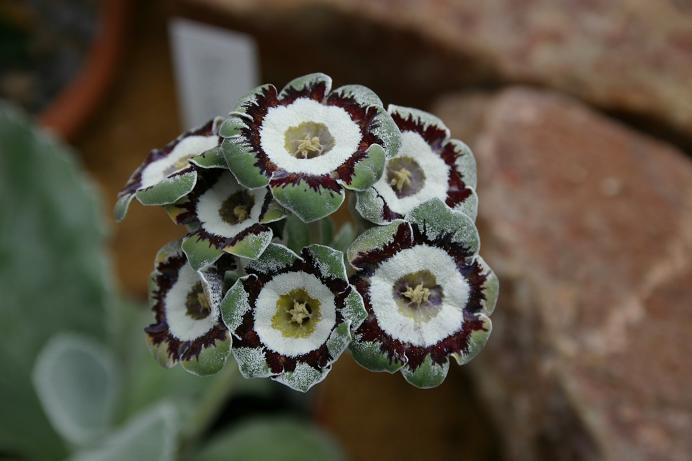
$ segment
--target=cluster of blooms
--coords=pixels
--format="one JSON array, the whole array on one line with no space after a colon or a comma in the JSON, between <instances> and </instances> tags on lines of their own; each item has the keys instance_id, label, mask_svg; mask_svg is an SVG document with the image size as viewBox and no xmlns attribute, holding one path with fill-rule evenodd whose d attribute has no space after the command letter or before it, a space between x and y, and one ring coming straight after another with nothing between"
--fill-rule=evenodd
<instances>
[{"instance_id":1,"label":"cluster of blooms","mask_svg":"<svg viewBox=\"0 0 692 461\"><path fill-rule=\"evenodd\" d=\"M423 111L391 105L386 110L377 95L361 85L348 85L332 90L329 76L313 74L296 79L279 91L272 85L261 85L241 101L227 117L219 117L152 152L132 176L116 201L116 217L122 220L133 197L145 205L162 205L175 222L187 227L187 236L160 249L150 281L150 303L156 320L145 330L155 355L166 367L177 364L196 374L211 374L222 368L231 353L244 377L268 377L303 392L326 377L333 363L348 347L357 363L373 371L401 372L406 380L421 389L440 385L447 373L450 355L461 365L477 355L491 332L490 317L498 295L498 279L479 255L479 237L474 223L477 205L475 161L467 145L451 137L441 120ZM343 204L347 191L354 195L352 210L362 231L343 254L329 239L289 250L289 228L307 232L307 223L324 221Z\"/></svg>"}]
</instances>

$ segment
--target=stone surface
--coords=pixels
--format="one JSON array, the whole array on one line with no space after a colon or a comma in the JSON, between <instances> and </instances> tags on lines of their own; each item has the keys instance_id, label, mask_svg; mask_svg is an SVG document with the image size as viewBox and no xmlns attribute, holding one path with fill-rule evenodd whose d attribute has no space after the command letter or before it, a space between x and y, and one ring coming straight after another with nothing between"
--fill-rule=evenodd
<instances>
[{"instance_id":1,"label":"stone surface","mask_svg":"<svg viewBox=\"0 0 692 461\"><path fill-rule=\"evenodd\" d=\"M454 134L468 132L469 125L480 129L469 141L476 154L479 168L479 220L483 242L481 252L501 279L500 301L493 317L494 331L486 349L470 367L503 435L510 460L577 460L586 459L641 460L688 460L692 450L692 192L692 163L682 152L634 132L565 97L529 89L509 89L492 98L477 96L473 98L447 97L433 111L444 119Z\"/></svg>"},{"instance_id":2,"label":"stone surface","mask_svg":"<svg viewBox=\"0 0 692 461\"><path fill-rule=\"evenodd\" d=\"M337 77L371 85L384 97L395 97L399 103L419 104L440 91L465 84L494 85L510 82L535 83L575 95L599 107L658 122L685 135L688 143L692 137L692 3L688 0L578 0L541 0L431 1L409 0L178 0L189 13L253 34L258 38L266 78L284 80L299 72L325 71Z\"/></svg>"}]
</instances>

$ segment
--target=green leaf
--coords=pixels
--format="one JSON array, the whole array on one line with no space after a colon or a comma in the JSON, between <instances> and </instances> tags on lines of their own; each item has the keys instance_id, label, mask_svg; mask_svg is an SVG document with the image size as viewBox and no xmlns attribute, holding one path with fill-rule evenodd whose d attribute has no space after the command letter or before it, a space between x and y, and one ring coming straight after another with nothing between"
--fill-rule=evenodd
<instances>
[{"instance_id":1,"label":"green leaf","mask_svg":"<svg viewBox=\"0 0 692 461\"><path fill-rule=\"evenodd\" d=\"M271 419L259 419L247 422L242 425L212 439L207 446L201 449L192 461L337 461L346 459L333 440L320 430L311 424L288 418L275 418Z\"/></svg>"},{"instance_id":2,"label":"green leaf","mask_svg":"<svg viewBox=\"0 0 692 461\"><path fill-rule=\"evenodd\" d=\"M105 337L106 307L111 294L111 276L104 250L105 231L99 193L82 173L70 152L54 140L33 128L28 120L0 102L0 227L0 358L4 371L0 376L0 445L0 451L31 460L61 459L66 452L63 443L51 427L33 390L30 377L35 358L48 339L58 332L66 330L99 338Z\"/></svg>"},{"instance_id":3,"label":"green leaf","mask_svg":"<svg viewBox=\"0 0 692 461\"><path fill-rule=\"evenodd\" d=\"M114 417L119 381L118 371L110 352L99 344L87 338L74 335L61 334L51 339L38 356L33 373L33 383L45 411L55 430L68 441L77 445L85 445L106 433L109 429Z\"/></svg>"},{"instance_id":4,"label":"green leaf","mask_svg":"<svg viewBox=\"0 0 692 461\"><path fill-rule=\"evenodd\" d=\"M70 461L172 461L175 456L177 427L176 420L178 419L174 406L165 402L139 415L122 429L110 436L96 447L79 452L70 458Z\"/></svg>"}]
</instances>

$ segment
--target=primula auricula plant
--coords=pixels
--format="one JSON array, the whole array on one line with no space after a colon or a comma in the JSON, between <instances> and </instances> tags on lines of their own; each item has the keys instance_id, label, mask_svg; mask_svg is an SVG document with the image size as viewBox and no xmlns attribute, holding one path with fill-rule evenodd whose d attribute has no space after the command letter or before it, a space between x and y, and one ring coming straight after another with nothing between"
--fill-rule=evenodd
<instances>
[{"instance_id":1,"label":"primula auricula plant","mask_svg":"<svg viewBox=\"0 0 692 461\"><path fill-rule=\"evenodd\" d=\"M348 85L332 90L330 76L313 74L295 79L279 91L272 85L262 85L243 98L227 117L219 117L150 153L118 196L115 216L122 220L133 197L145 205L162 205L174 221L188 228L184 239L167 244L158 252L150 282L150 303L155 319L145 330L154 353L164 366L180 365L196 375L219 372L231 354L243 377L267 377L304 392L326 377L334 363L347 348L358 363L371 371L401 372L406 381L422 389L439 385L447 374L450 356L463 365L481 351L491 331L490 317L498 295L498 278L478 254L480 243L475 221L477 207L475 158L467 145L451 137L443 121L423 111L391 105L386 110L376 94L361 85ZM359 235L348 222L335 235L331 216L351 193L351 208Z\"/></svg>"}]
</instances>

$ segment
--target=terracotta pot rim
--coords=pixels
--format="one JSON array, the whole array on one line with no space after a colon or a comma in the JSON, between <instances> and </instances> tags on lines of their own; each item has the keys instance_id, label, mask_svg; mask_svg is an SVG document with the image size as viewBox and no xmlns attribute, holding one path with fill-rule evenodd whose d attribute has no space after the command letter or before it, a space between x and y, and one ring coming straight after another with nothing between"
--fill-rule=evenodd
<instances>
[{"instance_id":1,"label":"terracotta pot rim","mask_svg":"<svg viewBox=\"0 0 692 461\"><path fill-rule=\"evenodd\" d=\"M112 80L122 51L127 7L127 0L104 0L99 16L100 29L89 50L84 63L75 76L58 94L38 116L41 125L63 139L73 140L102 99Z\"/></svg>"}]
</instances>

